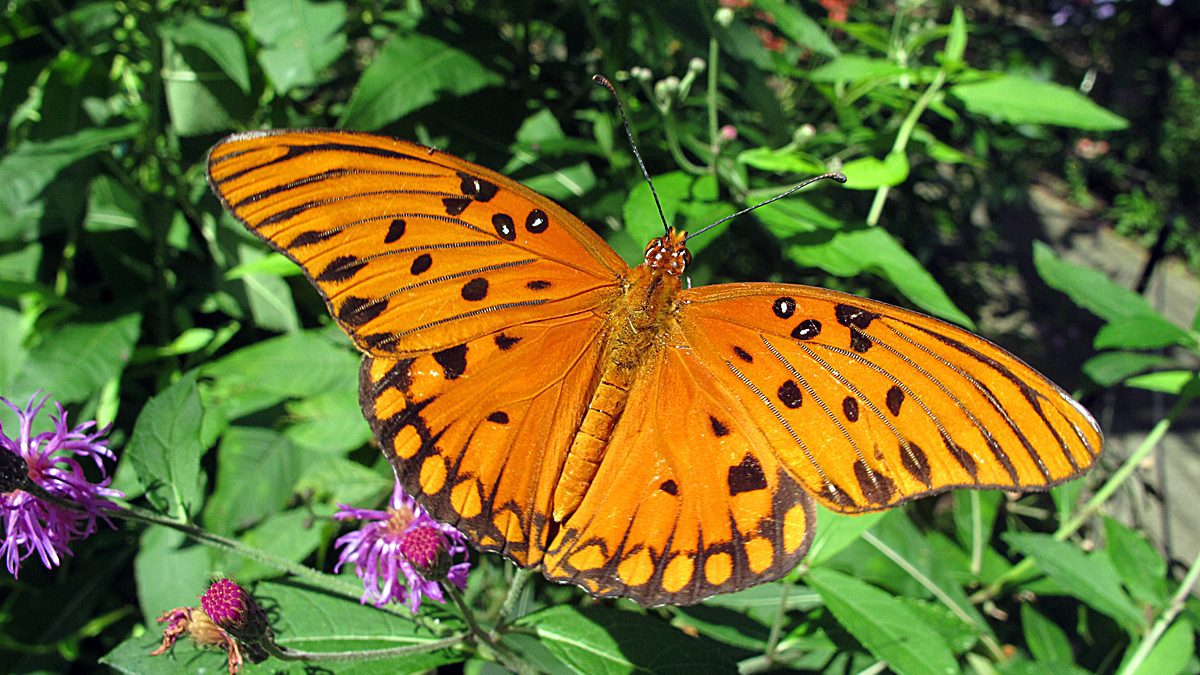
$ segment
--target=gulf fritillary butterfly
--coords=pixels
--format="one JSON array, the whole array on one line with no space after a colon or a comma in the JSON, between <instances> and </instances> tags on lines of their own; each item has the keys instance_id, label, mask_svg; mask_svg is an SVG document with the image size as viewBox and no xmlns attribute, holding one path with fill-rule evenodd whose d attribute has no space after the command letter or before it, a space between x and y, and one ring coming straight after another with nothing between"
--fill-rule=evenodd
<instances>
[{"instance_id":1,"label":"gulf fritillary butterfly","mask_svg":"<svg viewBox=\"0 0 1200 675\"><path fill-rule=\"evenodd\" d=\"M578 584L596 596L624 596L646 605L685 604L780 577L804 556L815 530L814 501L842 514L872 511L954 487L1042 489L1076 476L1093 464L1103 440L1093 417L1058 387L1006 351L957 327L905 309L824 289L773 283L739 283L684 289L680 278L690 259L682 233L671 230L648 244L644 263L632 269L593 231L554 202L488 169L420 145L369 134L335 131L265 131L231 135L212 149L208 179L223 204L250 230L300 266L325 299L332 315L362 352L360 407L404 488L437 518L460 528L481 550L497 552L556 581Z\"/></svg>"}]
</instances>

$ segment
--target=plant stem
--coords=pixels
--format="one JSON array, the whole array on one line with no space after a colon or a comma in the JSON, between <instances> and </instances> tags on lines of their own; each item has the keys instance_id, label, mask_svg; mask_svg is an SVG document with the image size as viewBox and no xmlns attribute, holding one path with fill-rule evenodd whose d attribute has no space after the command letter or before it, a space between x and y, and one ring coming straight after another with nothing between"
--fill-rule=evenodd
<instances>
[{"instance_id":1,"label":"plant stem","mask_svg":"<svg viewBox=\"0 0 1200 675\"><path fill-rule=\"evenodd\" d=\"M720 148L720 140L718 136L717 95L717 67L719 55L719 46L716 36L711 36L709 43L706 102L708 117L708 128L710 140L710 154L709 171L714 177L717 173L717 160Z\"/></svg>"},{"instance_id":2,"label":"plant stem","mask_svg":"<svg viewBox=\"0 0 1200 675\"><path fill-rule=\"evenodd\" d=\"M167 527L179 531L196 540L234 553L241 556L269 566L301 579L316 587L337 595L357 599L362 595L361 587L347 582L336 576L324 573L283 558L264 550L249 546L241 542L212 533L192 525L175 521L148 510L128 505L108 515L128 520ZM412 618L407 612L392 611L399 615Z\"/></svg>"},{"instance_id":3,"label":"plant stem","mask_svg":"<svg viewBox=\"0 0 1200 675\"><path fill-rule=\"evenodd\" d=\"M862 533L862 539L874 547L902 569L933 595L957 617L975 628L980 639L995 661L1001 662L1006 660L1003 650L990 633L986 625L982 625L975 616L962 607L931 579L913 565L901 555L869 531Z\"/></svg>"},{"instance_id":4,"label":"plant stem","mask_svg":"<svg viewBox=\"0 0 1200 675\"><path fill-rule=\"evenodd\" d=\"M507 622L532 574L529 570L517 567L515 572L504 601L499 612L497 620L497 625L493 633L493 635L504 627Z\"/></svg>"},{"instance_id":5,"label":"plant stem","mask_svg":"<svg viewBox=\"0 0 1200 675\"><path fill-rule=\"evenodd\" d=\"M943 68L938 70L933 80L911 109L901 125L889 154L903 153L919 119L946 81L947 71ZM878 224L890 187L885 185L878 187L866 222L870 227Z\"/></svg>"},{"instance_id":6,"label":"plant stem","mask_svg":"<svg viewBox=\"0 0 1200 675\"><path fill-rule=\"evenodd\" d=\"M279 646L272 639L264 640L261 644L271 656L284 661L329 662L339 662L372 660L431 652L462 644L470 635L468 632L433 641L399 647L354 651L328 652L312 652L297 650Z\"/></svg>"},{"instance_id":7,"label":"plant stem","mask_svg":"<svg viewBox=\"0 0 1200 675\"><path fill-rule=\"evenodd\" d=\"M1200 578L1200 553L1191 564L1183 581L1171 599L1167 607L1162 613L1151 629L1139 644L1129 660L1117 675L1126 675L1138 672L1141 667L1174 619L1182 612L1192 589Z\"/></svg>"},{"instance_id":8,"label":"plant stem","mask_svg":"<svg viewBox=\"0 0 1200 675\"><path fill-rule=\"evenodd\" d=\"M1141 463L1154 449L1169 429L1176 418L1192 402L1193 396L1184 393L1176 403L1165 418L1160 420L1135 450L1122 464L1079 512L1060 526L1053 536L1055 540L1064 541L1080 529L1103 505L1112 495L1133 473ZM973 594L970 599L974 604L992 599L1009 583L1025 576L1035 568L1034 558L1025 558L995 579L992 583Z\"/></svg>"},{"instance_id":9,"label":"plant stem","mask_svg":"<svg viewBox=\"0 0 1200 675\"><path fill-rule=\"evenodd\" d=\"M775 657L782 634L783 623L786 615L788 594L793 585L785 583L781 585L779 597L779 602L771 628L764 654L764 658L770 663Z\"/></svg>"}]
</instances>

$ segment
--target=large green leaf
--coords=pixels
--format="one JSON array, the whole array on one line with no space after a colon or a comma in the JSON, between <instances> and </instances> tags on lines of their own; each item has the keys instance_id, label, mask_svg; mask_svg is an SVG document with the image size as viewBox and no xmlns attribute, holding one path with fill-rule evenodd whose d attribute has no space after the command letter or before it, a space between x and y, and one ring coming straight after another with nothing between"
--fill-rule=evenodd
<instances>
[{"instance_id":1,"label":"large green leaf","mask_svg":"<svg viewBox=\"0 0 1200 675\"><path fill-rule=\"evenodd\" d=\"M80 160L133 137L137 132L137 125L131 124L112 128L91 128L46 142L22 142L0 160L0 241L15 240L31 240L37 237L37 225L43 213L43 205L36 199L62 170Z\"/></svg>"},{"instance_id":2,"label":"large green leaf","mask_svg":"<svg viewBox=\"0 0 1200 675\"><path fill-rule=\"evenodd\" d=\"M1059 626L1040 614L1028 603L1022 603L1021 608L1021 622L1026 642L1032 655L1039 661L1047 665L1054 664L1056 669L1075 663L1070 643L1066 634Z\"/></svg>"},{"instance_id":3,"label":"large green leaf","mask_svg":"<svg viewBox=\"0 0 1200 675\"><path fill-rule=\"evenodd\" d=\"M1194 672L1194 662L1196 658L1195 643L1195 632L1192 622L1185 616L1174 621L1162 635L1145 659L1137 668L1131 671L1126 670L1124 662L1117 672L1133 675L1173 675L1186 672ZM1126 656L1126 661L1132 654L1131 650Z\"/></svg>"},{"instance_id":4,"label":"large green leaf","mask_svg":"<svg viewBox=\"0 0 1200 675\"><path fill-rule=\"evenodd\" d=\"M174 518L181 519L196 511L199 505L201 480L200 459L205 449L201 441L203 410L196 384L196 375L192 373L185 376L149 401L139 415L123 458L133 463L147 497L156 508Z\"/></svg>"},{"instance_id":5,"label":"large green leaf","mask_svg":"<svg viewBox=\"0 0 1200 675\"><path fill-rule=\"evenodd\" d=\"M889 152L882 161L874 157L864 157L846 162L842 169L847 179L844 186L849 189L869 190L881 187L898 185L907 179L909 171L909 163L904 152Z\"/></svg>"},{"instance_id":6,"label":"large green leaf","mask_svg":"<svg viewBox=\"0 0 1200 675\"><path fill-rule=\"evenodd\" d=\"M341 30L346 18L346 7L341 1L311 2L307 0L247 0L246 7L250 32L264 45L257 57L277 92L285 94L297 87L308 87L320 83L322 73L338 59L346 49L346 34Z\"/></svg>"},{"instance_id":7,"label":"large green leaf","mask_svg":"<svg viewBox=\"0 0 1200 675\"><path fill-rule=\"evenodd\" d=\"M230 534L246 528L282 510L293 496L293 486L305 469L305 455L284 436L272 430L260 428L233 426L226 432L219 447L215 490L206 503L203 521L209 530L222 534ZM263 480L262 476L270 476L270 480Z\"/></svg>"},{"instance_id":8,"label":"large green leaf","mask_svg":"<svg viewBox=\"0 0 1200 675\"><path fill-rule=\"evenodd\" d=\"M165 25L161 31L162 36L179 45L185 45L198 48L216 63L224 74L245 94L250 94L250 74L244 44L237 32L230 28L208 21L197 16L189 15L183 17L177 22Z\"/></svg>"},{"instance_id":9,"label":"large green leaf","mask_svg":"<svg viewBox=\"0 0 1200 675\"><path fill-rule=\"evenodd\" d=\"M886 592L851 576L826 568L809 570L803 580L821 595L826 605L837 620L845 628L875 656L885 661L892 670L903 675L923 673L934 674L958 673L958 668L953 653L944 638L904 601Z\"/></svg>"},{"instance_id":10,"label":"large green leaf","mask_svg":"<svg viewBox=\"0 0 1200 675\"><path fill-rule=\"evenodd\" d=\"M1167 563L1144 536L1112 518L1104 517L1106 550L1123 584L1138 601L1150 604L1157 608L1164 608L1168 600L1167 577Z\"/></svg>"},{"instance_id":11,"label":"large green leaf","mask_svg":"<svg viewBox=\"0 0 1200 675\"><path fill-rule=\"evenodd\" d=\"M140 332L141 315L129 314L105 323L88 323L68 324L44 335L42 344L30 351L23 366L6 395L17 400L24 400L38 390L43 390L54 399L64 403L80 402L93 395L101 387L121 374L131 357Z\"/></svg>"},{"instance_id":12,"label":"large green leaf","mask_svg":"<svg viewBox=\"0 0 1200 675\"><path fill-rule=\"evenodd\" d=\"M461 97L502 81L501 77L478 62L474 57L435 38L415 34L393 37L381 50L363 74L337 127L369 130L378 129L436 100L443 94Z\"/></svg>"},{"instance_id":13,"label":"large green leaf","mask_svg":"<svg viewBox=\"0 0 1200 675\"><path fill-rule=\"evenodd\" d=\"M541 642L575 673L596 674L644 672L731 672L737 668L713 642L705 638L690 637L660 621L644 615L603 607L580 608L571 606L556 606L523 617L517 624L535 631Z\"/></svg>"},{"instance_id":14,"label":"large green leaf","mask_svg":"<svg viewBox=\"0 0 1200 675\"><path fill-rule=\"evenodd\" d=\"M1113 321L1157 313L1144 297L1112 281L1101 271L1062 260L1046 243L1035 241L1033 247L1033 258L1038 273L1048 285L1066 294L1078 305L1107 321Z\"/></svg>"},{"instance_id":15,"label":"large green leaf","mask_svg":"<svg viewBox=\"0 0 1200 675\"><path fill-rule=\"evenodd\" d=\"M949 90L950 94L962 101L968 110L978 115L994 117L1015 124L1031 123L1048 124L1095 131L1113 131L1128 128L1128 121L1098 105L1074 89L1052 83L1014 75L1005 75L990 80L953 86Z\"/></svg>"},{"instance_id":16,"label":"large green leaf","mask_svg":"<svg viewBox=\"0 0 1200 675\"><path fill-rule=\"evenodd\" d=\"M1015 549L1034 560L1035 564L1049 577L1061 585L1068 594L1079 599L1097 611L1109 616L1126 628L1139 628L1144 626L1145 618L1122 588L1116 570L1105 552L1086 553L1070 543L1055 540L1052 536L1034 533L1009 532L1004 534L1005 540Z\"/></svg>"}]
</instances>

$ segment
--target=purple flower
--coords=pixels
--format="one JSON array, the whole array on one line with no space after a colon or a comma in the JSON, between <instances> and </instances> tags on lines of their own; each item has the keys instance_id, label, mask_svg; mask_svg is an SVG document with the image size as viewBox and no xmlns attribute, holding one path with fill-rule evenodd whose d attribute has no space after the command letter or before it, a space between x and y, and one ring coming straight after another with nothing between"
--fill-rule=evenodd
<instances>
[{"instance_id":1,"label":"purple flower","mask_svg":"<svg viewBox=\"0 0 1200 675\"><path fill-rule=\"evenodd\" d=\"M36 394L23 410L1 396L0 401L16 414L19 428L15 438L10 438L0 424L0 451L6 466L11 465L18 471L5 471L6 484L0 487L0 516L3 520L4 530L0 550L12 575L17 577L21 562L36 552L48 569L61 564L62 555L71 555L68 542L87 537L95 531L98 517L113 526L103 511L119 508L108 499L124 497L120 491L108 487L111 482L102 460L116 461L103 438L110 428L96 429L95 421L88 421L70 429L62 406L56 403L58 416L50 415L54 430L32 435L32 425L45 403L47 396L38 401ZM92 482L84 475L81 459L90 459L98 468L100 482ZM23 463L25 476L19 475Z\"/></svg>"},{"instance_id":2,"label":"purple flower","mask_svg":"<svg viewBox=\"0 0 1200 675\"><path fill-rule=\"evenodd\" d=\"M348 562L354 563L357 575L364 581L363 603L370 602L380 607L392 601L405 603L414 614L419 610L422 595L440 602L446 601L438 581L446 579L461 590L465 588L469 565L465 537L453 527L434 520L396 484L388 510L384 511L352 508L341 504L334 518L340 520L358 519L368 521L362 528L338 539L335 545L343 547L335 572Z\"/></svg>"}]
</instances>

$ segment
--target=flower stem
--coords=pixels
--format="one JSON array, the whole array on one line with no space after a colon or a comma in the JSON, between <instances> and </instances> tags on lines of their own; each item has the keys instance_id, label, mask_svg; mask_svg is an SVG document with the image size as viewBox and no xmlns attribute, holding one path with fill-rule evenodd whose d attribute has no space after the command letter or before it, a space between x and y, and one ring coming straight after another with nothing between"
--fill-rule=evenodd
<instances>
[{"instance_id":1,"label":"flower stem","mask_svg":"<svg viewBox=\"0 0 1200 675\"><path fill-rule=\"evenodd\" d=\"M940 68L929 86L914 105L902 123L889 154L903 153L919 119L947 79L946 68ZM887 195L890 190L888 185L878 187L866 221L869 226L874 226L878 224Z\"/></svg>"},{"instance_id":2,"label":"flower stem","mask_svg":"<svg viewBox=\"0 0 1200 675\"><path fill-rule=\"evenodd\" d=\"M493 635L504 627L507 622L532 574L529 570L517 567L515 572L504 601L499 612L496 629L493 631Z\"/></svg>"},{"instance_id":3,"label":"flower stem","mask_svg":"<svg viewBox=\"0 0 1200 675\"><path fill-rule=\"evenodd\" d=\"M116 511L110 512L112 516L132 521L171 528L201 542L236 554L274 568L306 581L313 586L337 595L358 600L362 596L361 587L347 582L336 576L324 573L286 559L264 550L207 531L193 525L179 522L145 509L130 505L125 505ZM381 608L388 611L411 619L407 612L403 613L396 609Z\"/></svg>"},{"instance_id":4,"label":"flower stem","mask_svg":"<svg viewBox=\"0 0 1200 675\"><path fill-rule=\"evenodd\" d=\"M263 640L262 645L271 656L284 661L333 662L372 660L426 653L448 648L464 643L471 634L462 633L433 641L399 647L354 651L330 652L311 652L283 647L270 640Z\"/></svg>"},{"instance_id":5,"label":"flower stem","mask_svg":"<svg viewBox=\"0 0 1200 675\"><path fill-rule=\"evenodd\" d=\"M1200 554L1198 554L1189 568L1182 583L1166 608L1150 630L1140 643L1129 660L1116 675L1126 675L1138 672L1167 629L1174 620L1183 610L1192 589L1200 578Z\"/></svg>"}]
</instances>

